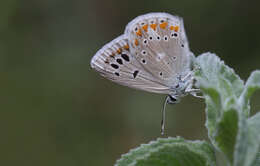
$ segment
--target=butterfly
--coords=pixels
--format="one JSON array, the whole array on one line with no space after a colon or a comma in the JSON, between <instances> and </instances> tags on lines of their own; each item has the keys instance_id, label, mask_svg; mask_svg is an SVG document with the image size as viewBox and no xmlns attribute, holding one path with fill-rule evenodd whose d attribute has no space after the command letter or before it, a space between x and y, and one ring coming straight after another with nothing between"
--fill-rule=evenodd
<instances>
[{"instance_id":1,"label":"butterfly","mask_svg":"<svg viewBox=\"0 0 260 166\"><path fill-rule=\"evenodd\" d=\"M190 50L184 28L183 19L177 16L166 13L149 13L137 17L128 23L123 34L107 44L97 52L91 60L91 67L93 68L106 78L116 83L136 89L161 94L167 94L163 107L161 126L161 133L164 134L165 122L165 108L167 103L173 104L178 102L180 98L188 94L190 94L196 97L202 97L197 95L200 89L193 88L194 82L195 80L193 76L192 63L194 56Z\"/></svg>"}]
</instances>

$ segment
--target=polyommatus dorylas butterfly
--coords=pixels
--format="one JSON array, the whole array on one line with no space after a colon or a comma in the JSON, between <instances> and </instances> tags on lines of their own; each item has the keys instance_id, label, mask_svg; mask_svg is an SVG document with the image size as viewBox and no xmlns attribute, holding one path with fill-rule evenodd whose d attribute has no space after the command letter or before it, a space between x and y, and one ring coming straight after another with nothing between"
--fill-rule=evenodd
<instances>
[{"instance_id":1,"label":"polyommatus dorylas butterfly","mask_svg":"<svg viewBox=\"0 0 260 166\"><path fill-rule=\"evenodd\" d=\"M189 48L188 41L185 32L182 18L165 13L149 13L138 17L133 20L126 26L124 34L118 37L101 48L91 60L91 67L98 71L101 75L110 80L119 84L133 88L156 93L167 94L162 113L163 115L161 126L162 134L164 133L165 119L165 107L167 103L177 103L180 98L188 94L198 97L197 93L199 90L193 88L194 82L192 63L193 55Z\"/></svg>"}]
</instances>

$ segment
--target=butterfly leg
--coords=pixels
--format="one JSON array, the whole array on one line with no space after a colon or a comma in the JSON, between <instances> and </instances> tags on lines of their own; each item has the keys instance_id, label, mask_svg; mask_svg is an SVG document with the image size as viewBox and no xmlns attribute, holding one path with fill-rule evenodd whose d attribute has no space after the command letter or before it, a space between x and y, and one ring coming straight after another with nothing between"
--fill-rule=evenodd
<instances>
[{"instance_id":1,"label":"butterfly leg","mask_svg":"<svg viewBox=\"0 0 260 166\"><path fill-rule=\"evenodd\" d=\"M191 95L195 97L204 99L205 97L201 95L199 95L197 94L201 92L190 92ZM195 90L196 90L196 89L195 88Z\"/></svg>"},{"instance_id":2,"label":"butterfly leg","mask_svg":"<svg viewBox=\"0 0 260 166\"><path fill-rule=\"evenodd\" d=\"M185 91L185 93L188 93L195 97L199 98L203 98L205 97L197 94L201 93L201 90L199 89L190 88L188 87ZM188 90L188 88L189 88L189 89Z\"/></svg>"},{"instance_id":3,"label":"butterfly leg","mask_svg":"<svg viewBox=\"0 0 260 166\"><path fill-rule=\"evenodd\" d=\"M165 115L166 113L165 112L166 106L168 102L168 96L167 96L164 102L162 113L161 127L161 135L164 135L165 127Z\"/></svg>"},{"instance_id":4,"label":"butterfly leg","mask_svg":"<svg viewBox=\"0 0 260 166\"><path fill-rule=\"evenodd\" d=\"M189 72L182 78L179 79L183 82L186 82L190 80L192 83L194 78L193 77L193 72L191 71Z\"/></svg>"},{"instance_id":5,"label":"butterfly leg","mask_svg":"<svg viewBox=\"0 0 260 166\"><path fill-rule=\"evenodd\" d=\"M166 105L169 104L174 104L179 102L179 101L178 97L172 95L168 95L165 100L164 103L162 113L161 128L161 135L164 135L165 127L166 109Z\"/></svg>"},{"instance_id":6,"label":"butterfly leg","mask_svg":"<svg viewBox=\"0 0 260 166\"><path fill-rule=\"evenodd\" d=\"M186 89L185 88L185 93L188 93L195 97L200 98L204 98L204 96L197 95L202 92L201 91L201 90L197 88L193 88L194 83L195 79L192 75L191 77L191 80L188 85Z\"/></svg>"}]
</instances>

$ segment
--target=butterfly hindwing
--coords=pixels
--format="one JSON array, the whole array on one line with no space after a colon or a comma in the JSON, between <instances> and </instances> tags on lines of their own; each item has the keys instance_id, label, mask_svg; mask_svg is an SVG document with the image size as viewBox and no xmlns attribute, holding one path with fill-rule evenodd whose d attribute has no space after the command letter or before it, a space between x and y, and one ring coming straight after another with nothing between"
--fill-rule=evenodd
<instances>
[{"instance_id":1,"label":"butterfly hindwing","mask_svg":"<svg viewBox=\"0 0 260 166\"><path fill-rule=\"evenodd\" d=\"M150 13L138 17L131 21L127 26L125 30L125 34L129 40L130 52L143 67L147 72L151 74L154 78L163 84L170 87L174 85L178 80L176 80L179 75L183 75L190 70L190 52L184 28L183 21L180 17L175 16L165 13Z\"/></svg>"},{"instance_id":2,"label":"butterfly hindwing","mask_svg":"<svg viewBox=\"0 0 260 166\"><path fill-rule=\"evenodd\" d=\"M119 84L134 88L151 92L158 93L168 94L170 92L169 88L163 84L149 73L143 67L136 59L131 53L127 37L124 35L120 36L104 46L103 48L98 51L91 61L91 67L98 71L100 74L106 78Z\"/></svg>"}]
</instances>

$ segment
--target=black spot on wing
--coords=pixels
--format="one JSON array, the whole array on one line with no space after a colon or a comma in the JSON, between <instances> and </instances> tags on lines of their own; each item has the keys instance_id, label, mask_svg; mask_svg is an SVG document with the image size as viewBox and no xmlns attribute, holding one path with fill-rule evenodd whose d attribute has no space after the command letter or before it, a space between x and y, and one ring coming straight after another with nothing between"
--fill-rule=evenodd
<instances>
[{"instance_id":1,"label":"black spot on wing","mask_svg":"<svg viewBox=\"0 0 260 166\"><path fill-rule=\"evenodd\" d=\"M121 56L125 61L129 62L130 60L128 55L126 54L121 54Z\"/></svg>"},{"instance_id":2,"label":"black spot on wing","mask_svg":"<svg viewBox=\"0 0 260 166\"><path fill-rule=\"evenodd\" d=\"M121 65L123 64L123 63L122 59L118 58L120 59L116 59L117 63Z\"/></svg>"},{"instance_id":3,"label":"black spot on wing","mask_svg":"<svg viewBox=\"0 0 260 166\"><path fill-rule=\"evenodd\" d=\"M135 79L136 77L139 72L137 69L136 71L134 71L133 76Z\"/></svg>"},{"instance_id":4,"label":"black spot on wing","mask_svg":"<svg viewBox=\"0 0 260 166\"><path fill-rule=\"evenodd\" d=\"M111 64L111 65L114 69L118 69L119 67L119 66L115 64Z\"/></svg>"},{"instance_id":5,"label":"black spot on wing","mask_svg":"<svg viewBox=\"0 0 260 166\"><path fill-rule=\"evenodd\" d=\"M115 72L116 77L117 76L120 76L118 72Z\"/></svg>"}]
</instances>

